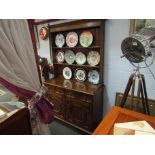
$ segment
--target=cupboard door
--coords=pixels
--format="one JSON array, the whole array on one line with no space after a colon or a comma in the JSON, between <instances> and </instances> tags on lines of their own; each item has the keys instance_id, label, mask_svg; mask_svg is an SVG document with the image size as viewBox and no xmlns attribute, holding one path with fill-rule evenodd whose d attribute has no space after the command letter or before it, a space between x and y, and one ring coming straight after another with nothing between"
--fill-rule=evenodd
<instances>
[{"instance_id":1,"label":"cupboard door","mask_svg":"<svg viewBox=\"0 0 155 155\"><path fill-rule=\"evenodd\" d=\"M78 100L71 99L67 99L66 102L66 120L72 123L81 127L81 128L90 129L91 131L91 121L92 111L91 104L87 103L87 104L82 101Z\"/></svg>"},{"instance_id":2,"label":"cupboard door","mask_svg":"<svg viewBox=\"0 0 155 155\"><path fill-rule=\"evenodd\" d=\"M58 117L63 119L65 116L64 117L65 111L64 113L65 106L64 95L61 91L57 91L55 88L51 93L49 90L49 94L51 102L54 104L54 110L53 108L54 115Z\"/></svg>"}]
</instances>

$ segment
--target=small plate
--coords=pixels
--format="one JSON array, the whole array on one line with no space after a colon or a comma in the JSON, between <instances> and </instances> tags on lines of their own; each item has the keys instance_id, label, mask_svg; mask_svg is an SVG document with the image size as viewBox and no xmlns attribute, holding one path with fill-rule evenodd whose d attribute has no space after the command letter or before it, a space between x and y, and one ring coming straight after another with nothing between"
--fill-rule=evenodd
<instances>
[{"instance_id":1,"label":"small plate","mask_svg":"<svg viewBox=\"0 0 155 155\"><path fill-rule=\"evenodd\" d=\"M72 75L72 72L70 68L69 67L65 67L63 70L63 75L65 79L71 79Z\"/></svg>"},{"instance_id":2,"label":"small plate","mask_svg":"<svg viewBox=\"0 0 155 155\"><path fill-rule=\"evenodd\" d=\"M57 34L55 38L55 42L56 46L60 48L64 46L65 42L65 38L63 34L59 33L61 34Z\"/></svg>"},{"instance_id":3,"label":"small plate","mask_svg":"<svg viewBox=\"0 0 155 155\"><path fill-rule=\"evenodd\" d=\"M94 66L98 65L100 61L100 54L96 51L90 51L87 56L87 61L89 65Z\"/></svg>"},{"instance_id":4,"label":"small plate","mask_svg":"<svg viewBox=\"0 0 155 155\"><path fill-rule=\"evenodd\" d=\"M93 36L91 32L89 31L85 31L81 33L80 38L80 42L81 46L86 47L88 47L92 44L93 40Z\"/></svg>"},{"instance_id":5,"label":"small plate","mask_svg":"<svg viewBox=\"0 0 155 155\"><path fill-rule=\"evenodd\" d=\"M80 52L76 53L76 54L75 58L76 56L75 60L77 64L82 65L86 63L86 57L84 53Z\"/></svg>"},{"instance_id":6,"label":"small plate","mask_svg":"<svg viewBox=\"0 0 155 155\"><path fill-rule=\"evenodd\" d=\"M75 55L73 51L69 50L68 49L65 53L65 61L69 64L73 64L75 60Z\"/></svg>"},{"instance_id":7,"label":"small plate","mask_svg":"<svg viewBox=\"0 0 155 155\"><path fill-rule=\"evenodd\" d=\"M66 37L66 43L68 47L75 47L77 45L78 41L78 36L76 32L69 32Z\"/></svg>"},{"instance_id":8,"label":"small plate","mask_svg":"<svg viewBox=\"0 0 155 155\"><path fill-rule=\"evenodd\" d=\"M59 63L63 63L65 58L64 53L63 51L58 51L56 54L56 61Z\"/></svg>"},{"instance_id":9,"label":"small plate","mask_svg":"<svg viewBox=\"0 0 155 155\"><path fill-rule=\"evenodd\" d=\"M95 70L91 70L90 72L89 70L88 77L88 81L93 84L98 84L99 82L99 72Z\"/></svg>"},{"instance_id":10,"label":"small plate","mask_svg":"<svg viewBox=\"0 0 155 155\"><path fill-rule=\"evenodd\" d=\"M85 70L81 69L77 69L76 68L75 73L74 75L76 80L80 82L82 82L86 80L86 74Z\"/></svg>"}]
</instances>

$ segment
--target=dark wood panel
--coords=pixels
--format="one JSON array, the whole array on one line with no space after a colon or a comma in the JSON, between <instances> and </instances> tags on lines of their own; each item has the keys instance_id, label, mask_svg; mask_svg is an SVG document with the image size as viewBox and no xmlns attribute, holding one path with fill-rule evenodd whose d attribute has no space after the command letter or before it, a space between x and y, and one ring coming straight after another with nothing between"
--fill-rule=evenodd
<instances>
[{"instance_id":1,"label":"dark wood panel","mask_svg":"<svg viewBox=\"0 0 155 155\"><path fill-rule=\"evenodd\" d=\"M99 27L101 24L101 20L78 20L76 21L65 23L54 25L51 26L50 32L59 32L78 29L90 28L95 27Z\"/></svg>"},{"instance_id":2,"label":"dark wood panel","mask_svg":"<svg viewBox=\"0 0 155 155\"><path fill-rule=\"evenodd\" d=\"M75 99L68 97L67 96L66 105L66 120L70 122L80 126L86 129L87 129L91 130L92 128L91 124L92 114L91 108L92 104L87 103L80 100Z\"/></svg>"},{"instance_id":3,"label":"dark wood panel","mask_svg":"<svg viewBox=\"0 0 155 155\"><path fill-rule=\"evenodd\" d=\"M30 122L30 118L28 109L26 108L22 108L24 109L19 110L8 118L2 122L0 124L0 134L3 135L28 135L32 134Z\"/></svg>"}]
</instances>

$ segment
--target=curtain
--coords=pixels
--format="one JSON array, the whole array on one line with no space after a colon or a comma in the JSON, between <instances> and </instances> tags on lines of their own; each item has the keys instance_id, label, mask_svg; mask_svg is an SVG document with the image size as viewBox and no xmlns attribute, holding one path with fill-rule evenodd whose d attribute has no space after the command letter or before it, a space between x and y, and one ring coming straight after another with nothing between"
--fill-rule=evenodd
<instances>
[{"instance_id":1,"label":"curtain","mask_svg":"<svg viewBox=\"0 0 155 155\"><path fill-rule=\"evenodd\" d=\"M53 119L52 106L47 99L43 96L42 89L43 88L40 83L36 64L35 57L32 44L28 26L27 20L17 20L13 19L9 20L4 19L0 21L0 83L17 95L26 101L31 101L31 106L30 110L31 122L33 134L49 134L48 125L44 123L49 123L48 120L52 121ZM32 102L34 102L33 104L32 106ZM39 100L38 98L39 95Z\"/></svg>"}]
</instances>

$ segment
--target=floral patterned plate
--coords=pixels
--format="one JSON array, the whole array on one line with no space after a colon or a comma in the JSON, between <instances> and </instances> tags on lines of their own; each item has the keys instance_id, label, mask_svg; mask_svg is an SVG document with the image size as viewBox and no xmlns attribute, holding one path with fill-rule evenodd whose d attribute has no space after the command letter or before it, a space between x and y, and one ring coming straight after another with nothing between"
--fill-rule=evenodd
<instances>
[{"instance_id":1,"label":"floral patterned plate","mask_svg":"<svg viewBox=\"0 0 155 155\"><path fill-rule=\"evenodd\" d=\"M80 42L81 46L86 47L88 47L92 44L93 40L93 36L91 32L89 31L85 31L81 33L80 38Z\"/></svg>"},{"instance_id":2,"label":"floral patterned plate","mask_svg":"<svg viewBox=\"0 0 155 155\"><path fill-rule=\"evenodd\" d=\"M77 45L78 41L78 36L76 32L69 32L66 37L66 43L68 47L75 47Z\"/></svg>"},{"instance_id":3,"label":"floral patterned plate","mask_svg":"<svg viewBox=\"0 0 155 155\"><path fill-rule=\"evenodd\" d=\"M71 79L72 75L72 72L70 68L69 67L65 67L63 70L63 77L66 79Z\"/></svg>"},{"instance_id":4,"label":"floral patterned plate","mask_svg":"<svg viewBox=\"0 0 155 155\"><path fill-rule=\"evenodd\" d=\"M88 77L88 81L93 84L98 84L99 82L99 72L95 70L91 70L90 72L89 70Z\"/></svg>"},{"instance_id":5,"label":"floral patterned plate","mask_svg":"<svg viewBox=\"0 0 155 155\"><path fill-rule=\"evenodd\" d=\"M86 74L85 70L81 69L76 69L74 75L76 80L80 82L82 82L86 80Z\"/></svg>"},{"instance_id":6,"label":"floral patterned plate","mask_svg":"<svg viewBox=\"0 0 155 155\"><path fill-rule=\"evenodd\" d=\"M80 52L76 53L76 54L75 58L76 56L75 60L77 64L82 65L86 63L86 57L84 53Z\"/></svg>"},{"instance_id":7,"label":"floral patterned plate","mask_svg":"<svg viewBox=\"0 0 155 155\"><path fill-rule=\"evenodd\" d=\"M65 42L65 38L63 34L59 33L61 34L57 34L55 38L55 42L56 46L60 48L64 46Z\"/></svg>"},{"instance_id":8,"label":"floral patterned plate","mask_svg":"<svg viewBox=\"0 0 155 155\"><path fill-rule=\"evenodd\" d=\"M65 61L69 64L73 64L75 60L75 55L73 51L69 50L68 49L65 53Z\"/></svg>"},{"instance_id":9,"label":"floral patterned plate","mask_svg":"<svg viewBox=\"0 0 155 155\"><path fill-rule=\"evenodd\" d=\"M100 61L100 54L96 51L90 51L87 56L87 61L89 65L94 66L98 65Z\"/></svg>"},{"instance_id":10,"label":"floral patterned plate","mask_svg":"<svg viewBox=\"0 0 155 155\"><path fill-rule=\"evenodd\" d=\"M64 53L63 51L58 51L56 54L56 61L59 63L63 63L65 58Z\"/></svg>"}]
</instances>

